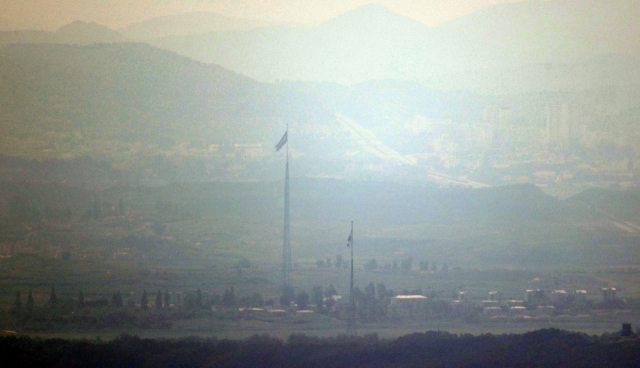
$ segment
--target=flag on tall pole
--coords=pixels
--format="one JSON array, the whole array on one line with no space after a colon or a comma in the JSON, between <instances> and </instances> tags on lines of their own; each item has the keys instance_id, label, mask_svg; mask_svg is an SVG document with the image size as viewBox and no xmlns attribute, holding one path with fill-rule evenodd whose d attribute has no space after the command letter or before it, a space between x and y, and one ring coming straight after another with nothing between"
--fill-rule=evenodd
<instances>
[{"instance_id":1,"label":"flag on tall pole","mask_svg":"<svg viewBox=\"0 0 640 368\"><path fill-rule=\"evenodd\" d=\"M290 241L290 216L289 183L289 175L288 146L287 144L285 177L284 220L283 245L283 256L282 279L282 283L283 293L286 294L292 293L292 267ZM276 146L276 152L280 150L288 141L288 124L287 129L279 142Z\"/></svg>"},{"instance_id":2,"label":"flag on tall pole","mask_svg":"<svg viewBox=\"0 0 640 368\"><path fill-rule=\"evenodd\" d=\"M352 228L350 233L348 237L347 246L347 247L351 247L351 246L353 242L353 228Z\"/></svg>"},{"instance_id":3,"label":"flag on tall pole","mask_svg":"<svg viewBox=\"0 0 640 368\"><path fill-rule=\"evenodd\" d=\"M287 130L279 142L276 146L276 151L278 151L287 143L288 137L288 128Z\"/></svg>"}]
</instances>

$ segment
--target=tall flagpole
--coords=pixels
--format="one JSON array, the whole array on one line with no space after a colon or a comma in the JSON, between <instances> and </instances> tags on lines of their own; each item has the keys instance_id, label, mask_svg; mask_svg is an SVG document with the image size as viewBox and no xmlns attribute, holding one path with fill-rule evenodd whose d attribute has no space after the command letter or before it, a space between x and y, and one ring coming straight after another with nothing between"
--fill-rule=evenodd
<instances>
[{"instance_id":1,"label":"tall flagpole","mask_svg":"<svg viewBox=\"0 0 640 368\"><path fill-rule=\"evenodd\" d=\"M287 129L285 134L287 135L286 152L286 162L285 185L284 222L283 243L283 258L282 281L283 293L288 293L291 291L292 279L291 249L290 248L290 215L289 170L289 164L288 124L287 125Z\"/></svg>"},{"instance_id":2,"label":"tall flagpole","mask_svg":"<svg viewBox=\"0 0 640 368\"><path fill-rule=\"evenodd\" d=\"M357 336L356 321L356 305L354 297L354 274L353 251L354 246L353 233L353 221L351 221L351 229L349 238L348 243L351 249L350 286L350 304L348 320L347 335L349 335L352 333Z\"/></svg>"}]
</instances>

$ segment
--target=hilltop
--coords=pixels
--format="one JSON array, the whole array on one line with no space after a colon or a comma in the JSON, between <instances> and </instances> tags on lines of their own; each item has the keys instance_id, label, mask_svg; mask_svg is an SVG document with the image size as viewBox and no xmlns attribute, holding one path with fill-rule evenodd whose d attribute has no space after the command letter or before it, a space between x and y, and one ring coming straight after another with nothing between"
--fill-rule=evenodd
<instances>
[{"instance_id":1,"label":"hilltop","mask_svg":"<svg viewBox=\"0 0 640 368\"><path fill-rule=\"evenodd\" d=\"M285 125L277 126L275 117L302 111L303 107L291 105L289 96L273 88L218 66L205 64L140 43L116 43L79 46L48 44L30 45L10 45L0 49L0 89L11 92L0 95L3 127L9 131L19 131L30 128L73 136L171 146L181 142L190 142L204 147L227 142L256 143L273 134L277 135Z\"/></svg>"}]
</instances>

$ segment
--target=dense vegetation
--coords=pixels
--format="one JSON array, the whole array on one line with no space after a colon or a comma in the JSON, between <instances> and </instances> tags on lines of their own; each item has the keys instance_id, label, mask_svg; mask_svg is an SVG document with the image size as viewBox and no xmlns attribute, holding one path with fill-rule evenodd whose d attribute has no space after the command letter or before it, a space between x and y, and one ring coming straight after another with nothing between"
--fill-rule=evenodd
<instances>
[{"instance_id":1,"label":"dense vegetation","mask_svg":"<svg viewBox=\"0 0 640 368\"><path fill-rule=\"evenodd\" d=\"M45 340L12 336L0 338L0 355L8 366L34 367L47 366L82 367L87 366L118 367L354 367L506 367L628 367L635 366L640 359L640 340L632 338L620 338L619 334L590 336L554 329L546 329L519 335L460 335L433 331L408 335L394 340L382 341L375 335L353 338L342 335L334 338L309 337L301 334L291 335L286 342L264 335L256 335L241 341L192 338L177 340L161 340L141 339L135 336L123 335L110 342L92 341Z\"/></svg>"}]
</instances>

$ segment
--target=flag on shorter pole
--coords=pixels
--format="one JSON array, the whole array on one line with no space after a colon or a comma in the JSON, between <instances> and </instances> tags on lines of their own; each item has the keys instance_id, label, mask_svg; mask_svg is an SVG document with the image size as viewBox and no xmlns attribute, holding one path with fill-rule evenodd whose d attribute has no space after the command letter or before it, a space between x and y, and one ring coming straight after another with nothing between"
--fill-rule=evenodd
<instances>
[{"instance_id":1,"label":"flag on shorter pole","mask_svg":"<svg viewBox=\"0 0 640 368\"><path fill-rule=\"evenodd\" d=\"M353 241L353 228L350 233L348 238L347 247L350 247L352 245Z\"/></svg>"},{"instance_id":2,"label":"flag on shorter pole","mask_svg":"<svg viewBox=\"0 0 640 368\"><path fill-rule=\"evenodd\" d=\"M278 151L287 143L288 135L288 130L287 130L279 142L276 146L276 151Z\"/></svg>"}]
</instances>

